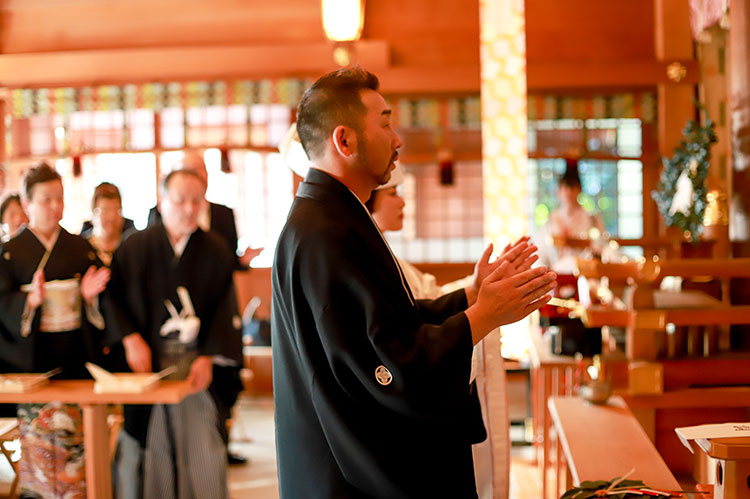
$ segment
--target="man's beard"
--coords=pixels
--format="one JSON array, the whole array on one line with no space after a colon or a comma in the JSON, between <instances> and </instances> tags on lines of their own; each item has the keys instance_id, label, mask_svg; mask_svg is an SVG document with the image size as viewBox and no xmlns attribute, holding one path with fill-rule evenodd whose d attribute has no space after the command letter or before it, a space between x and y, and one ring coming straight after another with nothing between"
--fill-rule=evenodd
<instances>
[{"instance_id":1,"label":"man's beard","mask_svg":"<svg viewBox=\"0 0 750 499\"><path fill-rule=\"evenodd\" d=\"M367 156L367 144L362 134L357 132L358 150L358 168L368 169L366 160ZM384 185L389 181L392 173L391 170L391 161L389 161L382 173L377 173L377 176L373 179L380 185Z\"/></svg>"}]
</instances>

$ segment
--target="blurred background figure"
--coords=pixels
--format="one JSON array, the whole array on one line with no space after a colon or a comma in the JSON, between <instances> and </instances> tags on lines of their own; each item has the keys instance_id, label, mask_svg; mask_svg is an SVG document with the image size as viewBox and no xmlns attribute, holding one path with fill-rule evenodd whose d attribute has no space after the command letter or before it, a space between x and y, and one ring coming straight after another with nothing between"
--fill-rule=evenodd
<instances>
[{"instance_id":1,"label":"blurred background figure","mask_svg":"<svg viewBox=\"0 0 750 499\"><path fill-rule=\"evenodd\" d=\"M591 229L596 228L599 233L603 232L603 225L600 217L587 212L579 202L582 189L577 160L567 159L565 171L559 181L557 193L560 205L550 216L550 232L555 236L573 237L581 239L589 238Z\"/></svg>"},{"instance_id":2,"label":"blurred background figure","mask_svg":"<svg viewBox=\"0 0 750 499\"><path fill-rule=\"evenodd\" d=\"M21 228L28 224L29 220L23 208L19 193L8 193L3 199L0 205L0 242L6 242L16 235Z\"/></svg>"},{"instance_id":3,"label":"blurred background figure","mask_svg":"<svg viewBox=\"0 0 750 499\"><path fill-rule=\"evenodd\" d=\"M241 352L238 351L235 358L218 355L213 358L213 377L209 392L213 398L218 412L217 426L222 439L227 447L227 459L229 464L238 465L247 463L246 457L228 451L229 435L227 423L231 416L232 410L243 387L240 375L241 365ZM198 217L198 225L203 231L212 232L219 236L231 252L235 270L248 271L251 260L261 252L262 248L246 248L239 257L238 252L238 239L234 214L229 207L205 200ZM189 170L195 172L208 186L208 173L202 156L193 152L187 152L181 162L172 170ZM157 205L149 211L148 225L150 226L163 222ZM242 334L230 328L227 335ZM237 338L236 344L241 346L241 339Z\"/></svg>"},{"instance_id":4,"label":"blurred background figure","mask_svg":"<svg viewBox=\"0 0 750 499\"><path fill-rule=\"evenodd\" d=\"M231 208L223 205L206 201L204 208L199 215L199 226L202 230L214 232L224 240L232 252L237 270L247 270L253 258L260 254L263 248L245 248L238 256L238 239L234 214ZM184 159L172 169L184 169L196 171L208 186L208 173L202 156L194 152L186 152ZM148 226L161 222L161 215L157 205L149 211Z\"/></svg>"},{"instance_id":5,"label":"blurred background figure","mask_svg":"<svg viewBox=\"0 0 750 499\"><path fill-rule=\"evenodd\" d=\"M122 241L135 229L132 221L121 216L122 202L118 187L108 182L103 182L95 188L92 204L92 212L93 216L91 222L85 222L80 235L87 239L96 250L99 257L105 265L109 266L114 252Z\"/></svg>"}]
</instances>

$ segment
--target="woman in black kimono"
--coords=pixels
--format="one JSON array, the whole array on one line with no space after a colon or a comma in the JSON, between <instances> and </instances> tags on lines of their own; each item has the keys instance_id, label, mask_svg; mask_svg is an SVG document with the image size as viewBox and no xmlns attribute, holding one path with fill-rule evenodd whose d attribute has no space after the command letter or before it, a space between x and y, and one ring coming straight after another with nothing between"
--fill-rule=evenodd
<instances>
[{"instance_id":1,"label":"woman in black kimono","mask_svg":"<svg viewBox=\"0 0 750 499\"><path fill-rule=\"evenodd\" d=\"M23 372L42 372L60 368L62 378L88 378L84 363L94 359L104 321L98 309L98 297L109 279L109 270L102 267L91 245L81 237L69 233L59 225L64 210L62 179L50 166L43 163L28 170L24 176L23 202L30 219L29 225L3 246L0 261L0 316L7 332L2 349L4 360ZM20 431L23 454L19 472L20 489L23 496L50 498L85 497L82 415L79 406L52 402L47 404L19 404Z\"/></svg>"}]
</instances>

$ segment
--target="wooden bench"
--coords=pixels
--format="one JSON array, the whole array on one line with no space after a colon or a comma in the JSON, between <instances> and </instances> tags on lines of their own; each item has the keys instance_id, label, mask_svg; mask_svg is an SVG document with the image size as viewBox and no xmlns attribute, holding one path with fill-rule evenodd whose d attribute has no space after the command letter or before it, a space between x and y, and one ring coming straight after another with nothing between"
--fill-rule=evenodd
<instances>
[{"instance_id":1,"label":"wooden bench","mask_svg":"<svg viewBox=\"0 0 750 499\"><path fill-rule=\"evenodd\" d=\"M578 397L563 397L553 396L548 401L549 411L564 455L557 455L558 476L566 475L565 490L588 480L609 480L627 473L635 467L632 479L642 480L646 485L663 490L680 490L680 485L635 417L623 400L617 396L612 396L606 405L592 405ZM556 497L562 493L558 488Z\"/></svg>"}]
</instances>

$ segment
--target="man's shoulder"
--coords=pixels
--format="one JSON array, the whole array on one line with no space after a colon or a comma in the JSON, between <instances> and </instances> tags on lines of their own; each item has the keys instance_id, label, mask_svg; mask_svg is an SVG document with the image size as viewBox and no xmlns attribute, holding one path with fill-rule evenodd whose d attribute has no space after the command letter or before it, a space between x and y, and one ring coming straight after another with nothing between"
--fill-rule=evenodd
<instances>
[{"instance_id":1,"label":"man's shoulder","mask_svg":"<svg viewBox=\"0 0 750 499\"><path fill-rule=\"evenodd\" d=\"M344 210L337 209L318 200L302 198L296 198L283 231L285 238L313 240L340 239L358 228L356 217Z\"/></svg>"},{"instance_id":2,"label":"man's shoulder","mask_svg":"<svg viewBox=\"0 0 750 499\"><path fill-rule=\"evenodd\" d=\"M155 241L159 240L164 229L160 224L155 225L150 225L143 230L131 230L127 232L127 236L124 236L118 250L126 250L132 248L142 247L151 244Z\"/></svg>"},{"instance_id":3,"label":"man's shoulder","mask_svg":"<svg viewBox=\"0 0 750 499\"><path fill-rule=\"evenodd\" d=\"M213 216L214 215L219 214L225 216L229 216L233 217L234 215L232 209L225 205L211 202L210 207Z\"/></svg>"}]
</instances>

